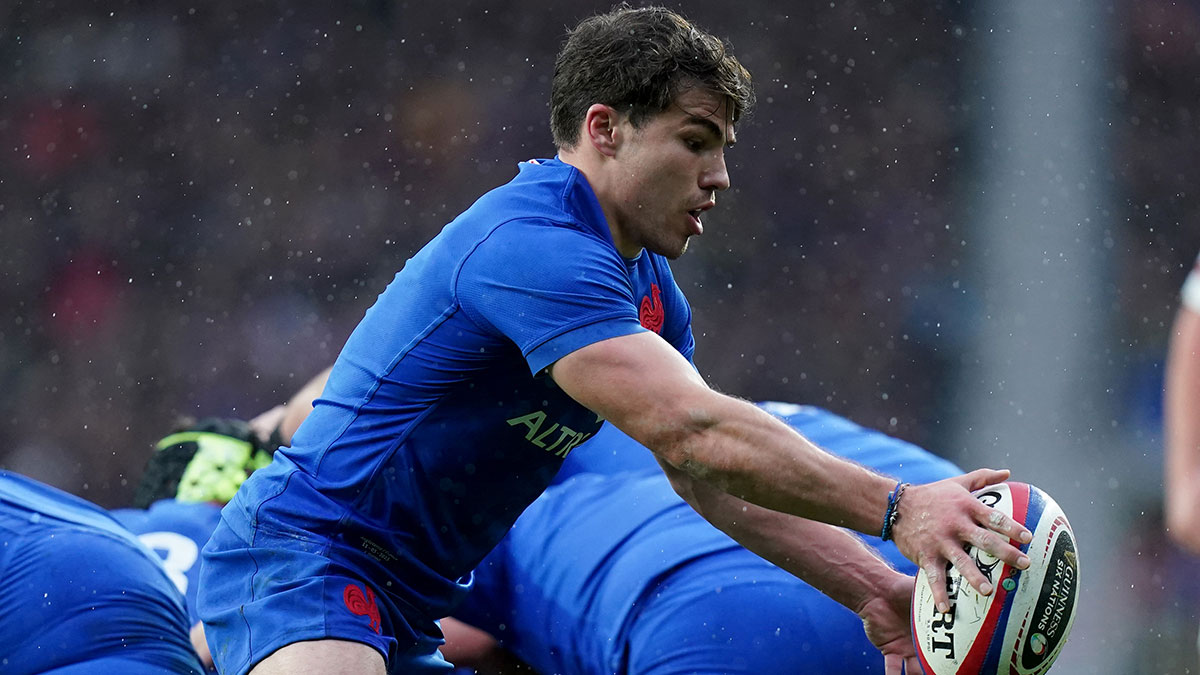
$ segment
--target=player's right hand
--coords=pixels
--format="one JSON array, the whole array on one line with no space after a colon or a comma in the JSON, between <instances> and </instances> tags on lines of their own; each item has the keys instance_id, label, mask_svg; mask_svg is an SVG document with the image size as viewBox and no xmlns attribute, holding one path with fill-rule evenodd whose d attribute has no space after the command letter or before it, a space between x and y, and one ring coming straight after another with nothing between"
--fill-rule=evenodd
<instances>
[{"instance_id":1,"label":"player's right hand","mask_svg":"<svg viewBox=\"0 0 1200 675\"><path fill-rule=\"evenodd\" d=\"M868 638L884 656L885 675L918 675L921 670L914 646L910 620L912 592L914 577L897 573L877 589L878 593L856 611L864 625L864 630Z\"/></svg>"},{"instance_id":2,"label":"player's right hand","mask_svg":"<svg viewBox=\"0 0 1200 675\"><path fill-rule=\"evenodd\" d=\"M965 549L970 546L981 548L1006 563L1021 569L1029 567L1029 559L1009 540L1025 543L1031 540L1032 534L1017 522L974 498L972 492L1008 480L1010 472L1006 470L979 469L970 473L936 482L908 487L898 508L898 517L893 529L893 536L900 552L926 572L938 611L948 611L950 606L946 583L947 563L951 563L977 592L987 596L993 590L987 578L978 568Z\"/></svg>"}]
</instances>

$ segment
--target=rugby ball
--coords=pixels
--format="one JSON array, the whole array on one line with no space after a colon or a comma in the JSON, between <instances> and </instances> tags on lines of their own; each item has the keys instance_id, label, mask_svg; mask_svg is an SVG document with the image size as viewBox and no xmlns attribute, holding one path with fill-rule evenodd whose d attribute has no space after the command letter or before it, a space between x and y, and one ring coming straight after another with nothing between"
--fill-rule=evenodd
<instances>
[{"instance_id":1,"label":"rugby ball","mask_svg":"<svg viewBox=\"0 0 1200 675\"><path fill-rule=\"evenodd\" d=\"M1032 561L1029 568L1021 571L972 546L966 549L993 587L993 593L983 597L950 565L946 583L951 605L948 613L937 612L926 573L919 571L914 590L911 615L913 634L918 658L927 675L1040 675L1047 672L1058 656L1071 629L1076 612L1079 578L1079 568L1075 538L1063 510L1042 490L1026 483L1009 481L975 492L976 498L1026 526L1034 534L1031 542L1020 547Z\"/></svg>"}]
</instances>

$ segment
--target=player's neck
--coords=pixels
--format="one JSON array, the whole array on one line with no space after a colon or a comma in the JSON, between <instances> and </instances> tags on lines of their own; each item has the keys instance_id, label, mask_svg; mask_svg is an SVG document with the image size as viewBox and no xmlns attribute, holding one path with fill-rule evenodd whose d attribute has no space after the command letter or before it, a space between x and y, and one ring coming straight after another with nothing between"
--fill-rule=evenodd
<instances>
[{"instance_id":1,"label":"player's neck","mask_svg":"<svg viewBox=\"0 0 1200 675\"><path fill-rule=\"evenodd\" d=\"M642 247L627 240L620 222L615 205L614 191L606 177L604 158L597 153L590 153L586 150L574 149L572 150L560 150L558 157L561 161L574 167L584 176L597 199L605 218L613 242L618 252L626 259L635 259L642 251Z\"/></svg>"}]
</instances>

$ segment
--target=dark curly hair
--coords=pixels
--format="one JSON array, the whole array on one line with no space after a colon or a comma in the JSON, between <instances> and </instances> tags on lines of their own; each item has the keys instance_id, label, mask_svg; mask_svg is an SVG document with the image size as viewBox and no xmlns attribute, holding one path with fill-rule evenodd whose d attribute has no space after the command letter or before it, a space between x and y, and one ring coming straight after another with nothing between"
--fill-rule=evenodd
<instances>
[{"instance_id":1,"label":"dark curly hair","mask_svg":"<svg viewBox=\"0 0 1200 675\"><path fill-rule=\"evenodd\" d=\"M556 60L551 96L551 127L556 148L567 149L575 147L580 138L580 126L590 106L597 103L608 105L628 115L632 124L638 127L651 117L666 110L682 90L698 85L728 99L731 121L738 121L753 107L754 99L750 74L731 53L731 48L725 41L701 30L677 13L661 7L631 8L623 4L608 12L588 18L571 31Z\"/></svg>"}]
</instances>

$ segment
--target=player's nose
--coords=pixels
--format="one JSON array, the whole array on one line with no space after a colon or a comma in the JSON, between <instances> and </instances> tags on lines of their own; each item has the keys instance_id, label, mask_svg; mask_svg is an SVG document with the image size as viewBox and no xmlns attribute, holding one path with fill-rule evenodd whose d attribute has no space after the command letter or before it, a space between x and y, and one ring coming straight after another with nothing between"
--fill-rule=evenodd
<instances>
[{"instance_id":1,"label":"player's nose","mask_svg":"<svg viewBox=\"0 0 1200 675\"><path fill-rule=\"evenodd\" d=\"M728 189L731 183L727 166L724 158L723 153L719 153L712 163L706 167L705 171L701 175L699 187L707 191L718 191Z\"/></svg>"}]
</instances>

